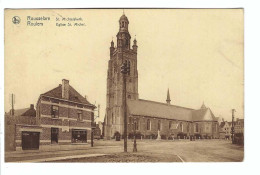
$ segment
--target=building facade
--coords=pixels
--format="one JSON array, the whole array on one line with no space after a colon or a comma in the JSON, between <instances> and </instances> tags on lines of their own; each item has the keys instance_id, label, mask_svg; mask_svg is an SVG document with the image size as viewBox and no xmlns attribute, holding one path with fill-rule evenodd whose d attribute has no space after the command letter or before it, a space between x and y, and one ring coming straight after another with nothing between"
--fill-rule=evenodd
<instances>
[{"instance_id":1,"label":"building facade","mask_svg":"<svg viewBox=\"0 0 260 175\"><path fill-rule=\"evenodd\" d=\"M8 113L5 114L5 151L13 151L21 149L37 149L39 146L39 138L38 140L36 139L33 143L29 140L34 138L34 136L41 132L41 127L39 127L36 123L36 111L33 104L31 104L29 108L20 109L12 110Z\"/></svg>"},{"instance_id":2,"label":"building facade","mask_svg":"<svg viewBox=\"0 0 260 175\"><path fill-rule=\"evenodd\" d=\"M44 145L57 144L62 145L66 144L87 143L91 138L92 126L94 119L94 110L96 107L90 103L71 86L69 84L68 80L63 79L61 84L57 87L43 94L41 94L38 100L36 110L36 124L42 128L42 131L39 137L40 139L40 146Z\"/></svg>"},{"instance_id":3,"label":"building facade","mask_svg":"<svg viewBox=\"0 0 260 175\"><path fill-rule=\"evenodd\" d=\"M92 134L94 119L94 110L96 106L90 103L71 86L69 84L68 80L63 79L61 84L57 87L45 93L41 94L37 102L36 110L34 109L34 105L32 105L28 108L15 110L5 114L5 151L25 150L40 149L45 148L49 149L48 145L84 144L85 143L90 142Z\"/></svg>"},{"instance_id":4,"label":"building facade","mask_svg":"<svg viewBox=\"0 0 260 175\"><path fill-rule=\"evenodd\" d=\"M232 122L222 121L220 124L220 138L223 139L229 139L227 140L231 139L231 132Z\"/></svg>"},{"instance_id":5,"label":"building facade","mask_svg":"<svg viewBox=\"0 0 260 175\"><path fill-rule=\"evenodd\" d=\"M237 119L234 126L234 132L237 133L243 133L244 135L244 119L241 119L237 118Z\"/></svg>"},{"instance_id":6,"label":"building facade","mask_svg":"<svg viewBox=\"0 0 260 175\"><path fill-rule=\"evenodd\" d=\"M158 133L164 138L187 138L191 135L197 136L197 138L219 138L219 129L218 120L214 115L210 109L203 104L201 108L197 110L178 106L170 104L171 100L169 91L168 89L166 103L161 103L139 99L138 88L137 52L137 48L138 48L136 39L134 39L132 47L130 47L131 43L131 36L128 30L129 22L128 18L123 14L119 20L119 31L117 35L117 48L112 40L110 50L110 58L108 62L107 83L107 100L106 115L104 121L104 134L106 139L113 138L115 133L118 132L123 136L124 126L124 109L123 104L124 100L123 91L123 76L120 71L122 63L126 61L130 64L130 71L126 76L126 96L127 102L128 136L135 132L139 132L139 135L143 138L153 138L157 137Z\"/></svg>"},{"instance_id":7,"label":"building facade","mask_svg":"<svg viewBox=\"0 0 260 175\"><path fill-rule=\"evenodd\" d=\"M140 134L144 138L150 139L153 138L157 138L159 132L161 139L169 139L178 138L183 139L191 137L189 136L194 136L199 139L219 138L219 130L218 123L214 115L211 110L203 105L200 109L196 110L189 108L182 107L165 103L161 103L157 102L139 99L139 100L127 100L128 108L128 135L135 132Z\"/></svg>"},{"instance_id":8,"label":"building facade","mask_svg":"<svg viewBox=\"0 0 260 175\"><path fill-rule=\"evenodd\" d=\"M138 83L137 60L137 43L135 39L132 48L130 47L131 43L131 36L128 30L129 21L124 14L119 21L119 31L117 34L117 47L114 46L114 41L111 42L110 51L110 58L108 64L107 78L106 111L106 119L105 132L110 138L118 130L121 134L123 131L123 77L120 71L122 63L126 60L130 63L130 72L126 78L127 89L126 90L127 98L137 100L138 98Z\"/></svg>"}]
</instances>

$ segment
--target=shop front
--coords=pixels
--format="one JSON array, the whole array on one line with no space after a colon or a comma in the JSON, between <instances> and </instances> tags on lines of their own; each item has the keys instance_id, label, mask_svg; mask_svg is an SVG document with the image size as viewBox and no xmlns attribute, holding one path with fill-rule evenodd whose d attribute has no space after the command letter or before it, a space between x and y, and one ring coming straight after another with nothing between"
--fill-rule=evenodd
<instances>
[{"instance_id":1,"label":"shop front","mask_svg":"<svg viewBox=\"0 0 260 175\"><path fill-rule=\"evenodd\" d=\"M72 132L72 143L86 143L87 141L87 130L77 129L73 129Z\"/></svg>"}]
</instances>

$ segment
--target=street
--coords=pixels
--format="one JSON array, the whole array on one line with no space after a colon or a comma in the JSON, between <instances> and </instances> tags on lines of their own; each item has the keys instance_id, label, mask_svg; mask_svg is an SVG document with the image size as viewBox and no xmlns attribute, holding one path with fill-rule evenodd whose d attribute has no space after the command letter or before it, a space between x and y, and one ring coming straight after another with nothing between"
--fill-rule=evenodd
<instances>
[{"instance_id":1,"label":"street","mask_svg":"<svg viewBox=\"0 0 260 175\"><path fill-rule=\"evenodd\" d=\"M64 150L49 152L43 152L39 151L31 152L22 152L14 156L10 156L13 154L6 154L6 162L20 161L35 162L34 160L41 162L49 161L47 162L238 162L243 161L244 153L244 146L232 145L230 141L215 139L217 140L198 140L194 141L184 140L174 140L176 141L164 140L157 141L155 140L137 140L137 153L133 153L133 141L128 139L128 153L123 153L123 140L119 141L109 140L110 141L95 140L93 149L88 145L79 149L78 150L75 144L75 150Z\"/></svg>"}]
</instances>

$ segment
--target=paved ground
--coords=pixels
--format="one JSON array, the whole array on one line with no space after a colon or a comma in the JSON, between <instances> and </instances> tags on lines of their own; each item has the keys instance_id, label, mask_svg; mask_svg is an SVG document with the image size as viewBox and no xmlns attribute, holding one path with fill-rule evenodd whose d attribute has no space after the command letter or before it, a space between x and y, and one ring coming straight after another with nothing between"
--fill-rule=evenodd
<instances>
[{"instance_id":1,"label":"paved ground","mask_svg":"<svg viewBox=\"0 0 260 175\"><path fill-rule=\"evenodd\" d=\"M76 150L66 150L43 152L36 151L30 152L10 153L6 154L6 162L15 161L24 161L35 162L36 159L58 162L178 162L182 161L189 162L236 162L243 161L244 153L244 148L241 146L231 144L230 141L220 140L199 140L195 141L183 140L168 141L164 140L159 141L153 140L138 140L137 144L138 153L132 153L133 147L133 143L130 139L128 142L128 153L123 153L123 139L119 142L113 140L111 141L106 141L100 140L95 142L93 149L89 145L84 147L80 147Z\"/></svg>"}]
</instances>

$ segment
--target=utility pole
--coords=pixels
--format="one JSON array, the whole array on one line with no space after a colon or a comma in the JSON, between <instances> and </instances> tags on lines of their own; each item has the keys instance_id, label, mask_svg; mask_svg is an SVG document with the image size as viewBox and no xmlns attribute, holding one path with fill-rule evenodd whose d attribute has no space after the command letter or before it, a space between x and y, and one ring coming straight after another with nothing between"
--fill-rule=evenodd
<instances>
[{"instance_id":1,"label":"utility pole","mask_svg":"<svg viewBox=\"0 0 260 175\"><path fill-rule=\"evenodd\" d=\"M125 62L124 61L121 67L121 72L123 75L123 101L124 105L123 103L124 119L124 152L127 152L127 106L126 93L127 95L126 90L126 74L130 72L130 65L128 61L126 59Z\"/></svg>"},{"instance_id":2,"label":"utility pole","mask_svg":"<svg viewBox=\"0 0 260 175\"><path fill-rule=\"evenodd\" d=\"M234 144L234 112L236 112L236 110L234 109L232 109L232 125L231 129L232 139L232 144Z\"/></svg>"},{"instance_id":3,"label":"utility pole","mask_svg":"<svg viewBox=\"0 0 260 175\"><path fill-rule=\"evenodd\" d=\"M91 123L91 147L95 146L94 145L94 140L93 142L94 138L94 111L93 113L93 119Z\"/></svg>"},{"instance_id":4,"label":"utility pole","mask_svg":"<svg viewBox=\"0 0 260 175\"><path fill-rule=\"evenodd\" d=\"M96 118L95 117L93 113L93 121L91 123L91 147L95 146L94 145L94 130L96 128L96 124L94 129L94 124L95 119L98 118L100 114L100 106L98 103L98 116L97 114Z\"/></svg>"},{"instance_id":5,"label":"utility pole","mask_svg":"<svg viewBox=\"0 0 260 175\"><path fill-rule=\"evenodd\" d=\"M137 147L136 140L136 136L137 122L139 121L135 121L134 124L134 139L133 152L137 152Z\"/></svg>"}]
</instances>

